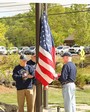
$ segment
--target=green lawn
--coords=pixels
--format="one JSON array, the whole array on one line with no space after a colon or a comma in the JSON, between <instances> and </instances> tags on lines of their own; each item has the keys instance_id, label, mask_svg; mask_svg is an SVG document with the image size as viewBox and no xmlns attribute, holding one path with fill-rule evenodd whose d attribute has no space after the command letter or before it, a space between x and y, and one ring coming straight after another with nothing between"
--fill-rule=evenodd
<instances>
[{"instance_id":1,"label":"green lawn","mask_svg":"<svg viewBox=\"0 0 90 112\"><path fill-rule=\"evenodd\" d=\"M48 103L50 104L54 104L59 105L63 107L63 104L62 91L60 88L55 88L49 87L48 92ZM82 90L77 88L76 93L76 100L77 104L86 104L90 105L90 89L88 89ZM16 92L17 91L14 91L6 94L4 94L6 93L0 94L0 102L5 102L6 103L13 104L17 105Z\"/></svg>"},{"instance_id":2,"label":"green lawn","mask_svg":"<svg viewBox=\"0 0 90 112\"><path fill-rule=\"evenodd\" d=\"M58 105L63 106L63 102L62 93L61 89L57 88L58 89L52 88L50 88L48 93L49 99L49 103L52 104L56 103ZM76 91L76 100L77 104L86 104L90 105L90 89L88 89L82 90L77 88Z\"/></svg>"},{"instance_id":3,"label":"green lawn","mask_svg":"<svg viewBox=\"0 0 90 112\"><path fill-rule=\"evenodd\" d=\"M14 92L10 93L12 92L8 93L0 94L0 102L8 103L9 104L13 104L17 105L16 92Z\"/></svg>"}]
</instances>

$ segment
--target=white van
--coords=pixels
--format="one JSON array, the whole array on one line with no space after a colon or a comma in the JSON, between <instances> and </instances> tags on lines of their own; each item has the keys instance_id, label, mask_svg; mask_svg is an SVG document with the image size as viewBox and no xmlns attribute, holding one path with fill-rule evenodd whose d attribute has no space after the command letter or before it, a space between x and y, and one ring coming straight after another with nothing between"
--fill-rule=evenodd
<instances>
[{"instance_id":1,"label":"white van","mask_svg":"<svg viewBox=\"0 0 90 112\"><path fill-rule=\"evenodd\" d=\"M0 54L6 55L7 53L6 47L2 46L0 46Z\"/></svg>"}]
</instances>

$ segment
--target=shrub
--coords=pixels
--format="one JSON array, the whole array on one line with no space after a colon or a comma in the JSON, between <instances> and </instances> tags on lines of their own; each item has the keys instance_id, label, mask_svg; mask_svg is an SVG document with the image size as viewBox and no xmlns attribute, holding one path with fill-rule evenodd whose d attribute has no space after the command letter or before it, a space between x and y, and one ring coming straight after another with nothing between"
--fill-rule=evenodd
<instances>
[{"instance_id":1,"label":"shrub","mask_svg":"<svg viewBox=\"0 0 90 112\"><path fill-rule=\"evenodd\" d=\"M77 82L75 82L78 87L83 88L84 85L86 84L85 79L85 75L82 75L82 71L78 70L77 72L76 81Z\"/></svg>"},{"instance_id":2,"label":"shrub","mask_svg":"<svg viewBox=\"0 0 90 112\"><path fill-rule=\"evenodd\" d=\"M86 84L90 84L90 76L85 76L85 80Z\"/></svg>"},{"instance_id":3,"label":"shrub","mask_svg":"<svg viewBox=\"0 0 90 112\"><path fill-rule=\"evenodd\" d=\"M4 56L3 55L2 60L0 64L0 80L11 81L12 79L12 72L14 67L18 64L19 60L19 56L17 55L7 55L9 56Z\"/></svg>"}]
</instances>

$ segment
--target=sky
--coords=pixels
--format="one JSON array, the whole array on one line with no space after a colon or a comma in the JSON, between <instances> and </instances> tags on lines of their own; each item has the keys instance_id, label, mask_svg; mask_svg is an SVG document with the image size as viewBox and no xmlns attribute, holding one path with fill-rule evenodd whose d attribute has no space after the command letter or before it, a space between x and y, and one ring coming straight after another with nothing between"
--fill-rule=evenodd
<instances>
[{"instance_id":1,"label":"sky","mask_svg":"<svg viewBox=\"0 0 90 112\"><path fill-rule=\"evenodd\" d=\"M46 3L58 3L62 5L73 4L90 4L90 0L19 0L21 1L17 0L0 0L0 19L2 17L13 16L20 13L24 13L29 11L30 10L30 6L29 3L43 3L41 2Z\"/></svg>"},{"instance_id":2,"label":"sky","mask_svg":"<svg viewBox=\"0 0 90 112\"><path fill-rule=\"evenodd\" d=\"M1 17L13 16L20 13L24 13L29 11L30 10L30 6L29 3L21 2L0 2L0 17Z\"/></svg>"}]
</instances>

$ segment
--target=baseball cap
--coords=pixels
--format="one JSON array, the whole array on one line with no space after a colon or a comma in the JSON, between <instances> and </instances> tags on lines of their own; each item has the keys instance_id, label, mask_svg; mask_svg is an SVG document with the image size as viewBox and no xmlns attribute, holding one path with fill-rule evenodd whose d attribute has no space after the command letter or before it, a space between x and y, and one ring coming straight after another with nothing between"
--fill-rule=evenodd
<instances>
[{"instance_id":1,"label":"baseball cap","mask_svg":"<svg viewBox=\"0 0 90 112\"><path fill-rule=\"evenodd\" d=\"M63 53L61 57L68 56L68 57L72 57L72 54L70 52L67 52Z\"/></svg>"},{"instance_id":2,"label":"baseball cap","mask_svg":"<svg viewBox=\"0 0 90 112\"><path fill-rule=\"evenodd\" d=\"M27 55L22 54L20 57L21 60L23 60L27 61L28 60L26 56Z\"/></svg>"}]
</instances>

